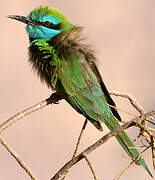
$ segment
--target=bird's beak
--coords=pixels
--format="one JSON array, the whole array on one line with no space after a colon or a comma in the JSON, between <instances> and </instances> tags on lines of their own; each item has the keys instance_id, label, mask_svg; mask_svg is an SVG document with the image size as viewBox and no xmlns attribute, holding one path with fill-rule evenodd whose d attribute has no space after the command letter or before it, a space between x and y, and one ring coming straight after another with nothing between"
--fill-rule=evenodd
<instances>
[{"instance_id":1,"label":"bird's beak","mask_svg":"<svg viewBox=\"0 0 155 180\"><path fill-rule=\"evenodd\" d=\"M31 26L37 25L37 22L34 21L30 18L24 16L14 15L9 15L8 18L14 19L24 23L28 25L33 25Z\"/></svg>"}]
</instances>

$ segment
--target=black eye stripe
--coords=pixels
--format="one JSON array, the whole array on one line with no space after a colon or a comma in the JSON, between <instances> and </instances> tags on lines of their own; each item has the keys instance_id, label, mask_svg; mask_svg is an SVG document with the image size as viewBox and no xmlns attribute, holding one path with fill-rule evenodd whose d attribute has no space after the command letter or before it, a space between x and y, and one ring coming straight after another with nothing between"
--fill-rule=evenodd
<instances>
[{"instance_id":1,"label":"black eye stripe","mask_svg":"<svg viewBox=\"0 0 155 180\"><path fill-rule=\"evenodd\" d=\"M31 18L30 19L35 22L35 25L39 25L52 29L56 30L60 30L61 28L61 24L57 24L56 26L56 24L52 24L50 21L48 25L48 21L47 20L47 25L45 25L45 22L40 22L36 21Z\"/></svg>"},{"instance_id":2,"label":"black eye stripe","mask_svg":"<svg viewBox=\"0 0 155 180\"><path fill-rule=\"evenodd\" d=\"M58 30L61 28L60 25L61 24L54 25L56 24L52 24L50 21L48 25L48 22L46 26L45 22L39 22L40 25L47 27L51 29Z\"/></svg>"},{"instance_id":3,"label":"black eye stripe","mask_svg":"<svg viewBox=\"0 0 155 180\"><path fill-rule=\"evenodd\" d=\"M49 28L56 30L60 30L60 24L58 24L56 25L51 23L50 27Z\"/></svg>"}]
</instances>

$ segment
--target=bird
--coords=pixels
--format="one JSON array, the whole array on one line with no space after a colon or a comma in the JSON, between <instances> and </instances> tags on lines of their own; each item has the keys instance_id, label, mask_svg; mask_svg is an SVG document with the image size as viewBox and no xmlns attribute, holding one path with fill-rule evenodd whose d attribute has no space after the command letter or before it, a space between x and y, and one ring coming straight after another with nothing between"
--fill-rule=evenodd
<instances>
[{"instance_id":1,"label":"bird","mask_svg":"<svg viewBox=\"0 0 155 180\"><path fill-rule=\"evenodd\" d=\"M122 121L120 116L117 110L115 102L112 99L103 81L97 66L97 60L94 49L86 42L82 35L83 27L72 24L64 14L55 8L47 6L39 6L30 12L28 16L14 15L7 16L12 19L17 20L26 24L26 29L29 39L29 45L28 49L29 53L29 61L33 68L37 73L42 82L45 82L49 88L54 91L62 99L66 100L77 112L81 114L95 126L99 131L103 130L101 123L104 123L111 131L121 126L120 125L119 121ZM129 147L136 147L125 131L122 131L115 136L117 140L130 158L133 160L137 159L136 165L142 165L152 178L152 175L144 160L140 155L140 152L136 149Z\"/></svg>"}]
</instances>

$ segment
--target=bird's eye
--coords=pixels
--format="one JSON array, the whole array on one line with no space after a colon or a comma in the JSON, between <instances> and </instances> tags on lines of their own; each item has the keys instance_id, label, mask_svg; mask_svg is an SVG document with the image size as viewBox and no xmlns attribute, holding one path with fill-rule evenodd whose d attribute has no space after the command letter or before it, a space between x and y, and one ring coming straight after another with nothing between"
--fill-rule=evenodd
<instances>
[{"instance_id":1,"label":"bird's eye","mask_svg":"<svg viewBox=\"0 0 155 180\"><path fill-rule=\"evenodd\" d=\"M46 26L50 26L52 24L48 21L46 21L42 23L44 24L42 25Z\"/></svg>"},{"instance_id":2,"label":"bird's eye","mask_svg":"<svg viewBox=\"0 0 155 180\"><path fill-rule=\"evenodd\" d=\"M56 24L56 25L51 22L47 21L43 21L45 22L40 22L39 25L41 25L51 29L58 30L60 29L60 24Z\"/></svg>"}]
</instances>

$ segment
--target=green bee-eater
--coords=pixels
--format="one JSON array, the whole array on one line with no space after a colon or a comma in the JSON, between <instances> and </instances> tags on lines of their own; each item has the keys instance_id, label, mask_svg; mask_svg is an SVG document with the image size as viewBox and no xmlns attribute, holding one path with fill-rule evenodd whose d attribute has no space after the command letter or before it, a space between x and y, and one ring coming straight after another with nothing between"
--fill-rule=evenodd
<instances>
[{"instance_id":1,"label":"green bee-eater","mask_svg":"<svg viewBox=\"0 0 155 180\"><path fill-rule=\"evenodd\" d=\"M41 80L46 82L47 86L56 91L59 96L64 99L78 112L87 118L98 130L102 131L101 123L104 122L105 124L111 131L120 126L118 120L122 121L115 107L115 103L110 96L98 70L96 64L96 58L92 49L85 43L83 38L81 38L81 32L83 28L77 26L70 23L64 14L53 8L40 6L40 7L34 9L27 17L14 15L8 17L27 24L26 29L30 40L29 53L29 60L33 67L37 72ZM131 149L128 147L134 147L133 143L125 132L123 131L115 136L118 141L127 154L133 159L137 157L140 153L135 149ZM152 176L144 160L140 159L137 164L142 165L151 176Z\"/></svg>"}]
</instances>

